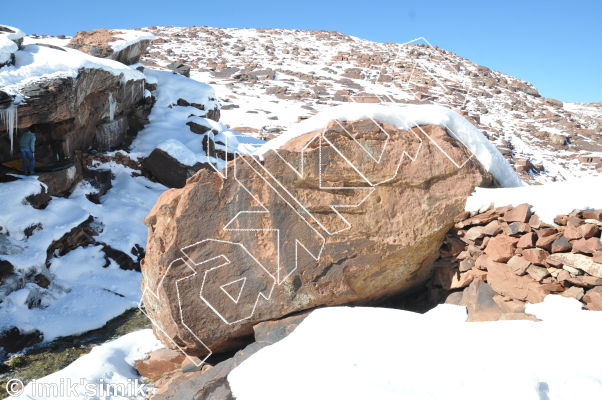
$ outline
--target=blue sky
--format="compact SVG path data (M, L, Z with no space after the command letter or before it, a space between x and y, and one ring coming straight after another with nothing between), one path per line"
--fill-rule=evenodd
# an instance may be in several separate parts
M78 31L99 28L131 28L157 25L309 29L337 31L373 41L403 43L422 36L432 44L453 52L474 62L531 82L537 87L542 95L565 101L602 102L602 0L521 0L479 1L457 0L379 0L373 1L283 0L279 1L217 0L209 1L187 0L170 1L146 0L21 0L4 10L0 23L19 27L27 33L73 35Z

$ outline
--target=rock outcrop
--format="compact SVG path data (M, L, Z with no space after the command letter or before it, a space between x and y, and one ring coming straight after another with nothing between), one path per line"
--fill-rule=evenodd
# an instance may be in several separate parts
M132 65L138 63L141 57L146 51L154 36L145 32L137 31L127 31L134 39L127 41L120 37L124 32L118 30L104 29L97 29L90 31L79 31L71 40L67 46L97 57L112 59L127 65ZM115 48L115 43L126 42L122 45ZM136 40L136 35L140 36Z
M58 158L73 157L75 150L86 151L93 145L96 134L96 125L105 119L109 121L113 107L113 116L120 116L129 114L137 104L143 100L143 80L132 80L122 83L121 77L104 70L86 68L81 70L76 78L62 77L38 80L21 88L22 94L27 97L27 103L19 105L16 110L17 114L18 128L25 129L30 128L36 135L36 160L45 163L55 162ZM0 120L0 162L5 162L13 158L10 151L10 140L7 123Z
M454 224L453 218L463 209L467 197L475 187L493 185L493 179L462 145L436 125L400 131L390 125L365 120L352 122L332 121L323 132L311 132L290 140L278 150L266 153L262 162L247 156L238 156L221 174L203 169L189 180L183 189L169 191L162 195L145 221L149 229L147 255L142 265L145 308L154 323L155 334L169 347L181 346L190 354L200 356L242 347L257 323L320 306L373 304L423 284L428 279L446 233Z

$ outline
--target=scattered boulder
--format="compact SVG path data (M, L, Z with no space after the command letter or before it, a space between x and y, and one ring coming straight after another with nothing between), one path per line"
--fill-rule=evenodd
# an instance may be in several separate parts
M161 183L170 188L183 188L186 184L186 180L202 169L209 169L214 171L212 167L207 164L198 162L192 166L184 164L162 149L156 148L144 161L144 165Z
M47 172L42 172L38 173L38 180L43 183L48 187L48 196L56 196L63 195L72 189L74 185L82 179L82 167L78 164L72 164L66 168L57 171ZM42 195L39 200L43 200L44 196Z
M3 348L6 353L15 353L33 345L39 343L43 340L43 335L40 331L36 330L25 332L16 327L13 327L0 332L0 348Z
M174 62L167 65L167 68L171 69L175 73L177 73L186 77L190 77L190 73L191 67L188 65L182 63Z
M108 29L97 29L90 31L79 31L71 40L67 46L97 57L113 59L127 65L132 65L140 62L140 58L146 51L154 36L146 32L130 30L126 32Z

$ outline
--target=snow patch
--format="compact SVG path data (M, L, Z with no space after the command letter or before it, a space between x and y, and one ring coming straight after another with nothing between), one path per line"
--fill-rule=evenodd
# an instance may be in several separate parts
M131 45L138 43L139 44L142 40L147 40L151 41L156 39L156 36L149 32L144 31L132 30L122 30L120 29L118 34L116 34L113 36L122 39L120 40L109 43L112 49L116 52L120 51Z
M148 353L164 347L155 337L151 329L146 329L130 333L115 340L93 348L91 352L79 358L65 368L43 378L36 380L37 389L32 382L26 385L22 394L14 399L57 399L50 392L48 397L39 395L44 384L54 384L58 387L67 387L64 394L68 394L69 387L66 382L76 386L79 400L105 399L112 400L131 398L143 398L142 393L136 393L135 388L143 385L134 367L136 360L144 359ZM102 386L106 391L110 385L117 387L122 386L127 391L118 393L122 395L92 396L92 390L98 390Z
M568 181L548 183L541 185L525 186L517 188L479 188L468 198L465 210L474 212L490 205L499 206L511 205L516 206L520 204L527 203L533 206L533 211L538 214L541 220L552 225L555 217L560 214L567 214L576 209L602 209L602 177L590 177L588 178L575 178Z
M525 321L465 322L465 307L442 305L423 315L405 311L389 309L336 307L319 309L311 313L288 337L255 353L230 373L228 379L234 397L240 400L281 400L332 399L363 400L367 399L460 400L496 400L519 399L524 400L602 398L602 367L599 362L602 352L600 346L590 346L586 352L572 354L572 363L559 363L557 353L540 350L558 347L558 338L574 338L574 332L599 332L602 327L602 313L581 310L573 299L550 295L543 303L528 306L527 312L536 312L543 322ZM453 360L452 364L440 361L442 356ZM299 376L303 376L304 384L299 384ZM461 351L461 357L452 356Z

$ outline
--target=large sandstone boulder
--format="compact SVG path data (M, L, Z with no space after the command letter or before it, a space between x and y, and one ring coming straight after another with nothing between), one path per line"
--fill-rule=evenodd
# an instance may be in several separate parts
M310 132L289 141L278 150L266 153L261 161L248 156L238 156L220 173L204 169L188 180L184 188L165 192L145 220L149 230L146 258L142 264L145 309L153 321L155 333L170 348L181 347L189 354L199 356L243 347L255 324L319 306L373 304L421 285L428 279L446 233L454 224L453 218L463 210L466 199L476 186L490 186L494 181L467 149L438 126L427 126L401 131L389 125L365 120L352 122L332 121L323 132Z
M138 63L141 57L146 51L154 37L147 32L127 30L123 31L107 29L98 29L90 31L79 31L71 40L67 46L97 57L113 59L127 65L132 65Z

